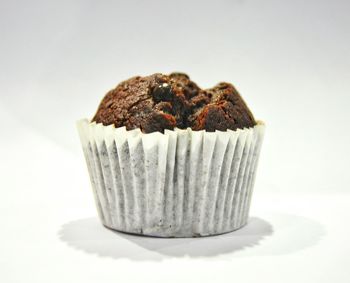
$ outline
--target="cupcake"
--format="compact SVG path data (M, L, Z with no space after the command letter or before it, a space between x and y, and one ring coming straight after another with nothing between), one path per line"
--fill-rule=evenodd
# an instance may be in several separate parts
M193 237L219 234L228 232L241 228L247 223L259 154L263 138L264 126L262 122L257 122L244 101L232 84L222 82L210 89L202 89L185 74L173 73L169 75L157 74L143 77L137 76L122 82L106 94L99 106L92 120L85 119L78 122L78 129L89 172L99 218L105 227L129 233L163 237Z

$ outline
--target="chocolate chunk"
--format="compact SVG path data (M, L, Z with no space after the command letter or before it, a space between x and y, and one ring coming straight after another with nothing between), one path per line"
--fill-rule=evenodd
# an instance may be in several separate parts
M174 94L172 91L171 86L167 83L164 83L156 85L152 91L152 95L154 99L156 102L165 101L171 101L174 95Z

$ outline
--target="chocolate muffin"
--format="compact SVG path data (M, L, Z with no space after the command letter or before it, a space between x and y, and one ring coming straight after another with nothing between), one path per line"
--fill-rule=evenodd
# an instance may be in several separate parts
M194 130L205 130L211 132L216 130L225 131L228 129L232 130L255 127L256 123L254 117L244 101L232 84L226 83L221 83L210 89L201 89L197 84L190 80L188 75L181 73L173 73L166 75L157 73L152 75L143 77L137 76L122 82L115 88L108 92L102 101L93 120L106 126L113 124L117 127L125 126L127 130L139 128L145 133L149 133L158 131L163 133L166 128L171 130L176 127L181 129L190 128Z
M122 82L104 97L93 120L82 119L77 125L88 168L98 215L103 225L109 228L129 233L160 237L196 237L220 234L236 230L247 224L249 212L260 149L262 144L265 126L261 121L256 122L252 114L234 86L228 83L220 83L211 89L202 89L184 73L173 73L166 75L157 73L146 77L134 77Z

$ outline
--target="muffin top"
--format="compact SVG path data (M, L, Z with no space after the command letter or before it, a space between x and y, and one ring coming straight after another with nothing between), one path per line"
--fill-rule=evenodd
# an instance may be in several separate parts
M157 131L162 132L166 129L172 130L176 127L182 129L189 127L193 130L200 130L213 131L217 130L224 131L228 129L235 130L239 128L246 128L253 127L256 123L254 117L244 101L232 84L223 82L209 89L201 89L197 84L190 80L189 76L183 73L172 73L168 75L158 73L144 77L136 76L122 82L106 94L99 106L97 112L92 120L107 126L113 124L117 127L125 126L127 130L139 128L145 133L149 133Z

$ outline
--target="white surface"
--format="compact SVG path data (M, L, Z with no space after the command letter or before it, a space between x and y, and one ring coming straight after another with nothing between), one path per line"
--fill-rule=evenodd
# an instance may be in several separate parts
M48 1L34 0L30 1L0 1L0 224L0 282L133 282L137 281L166 282L241 282L349 282L350 194L349 187L350 125L350 33L349 0L277 1L242 0L192 1L185 0L171 1ZM258 119L263 119L267 126L252 205L252 221L245 229L236 233L213 238L182 240L165 240L131 237L106 230L98 224L88 177L74 121L92 115L103 94L120 81L133 75L175 71L187 71L200 86L208 87L221 80L233 81Z
M201 282L232 282L234 278L240 282L282 282L347 282L350 272L348 267L350 250L349 237L350 195L345 193L304 194L278 193L266 193L258 175L252 206L251 221L243 230L222 236L197 239L159 239L131 236L107 230L98 222L82 153L78 157L37 133L13 123L12 135L3 135L0 155L5 162L1 162L1 187L6 197L1 199L0 221L1 225L0 260L0 276L1 282L114 282L189 282L201 279Z

